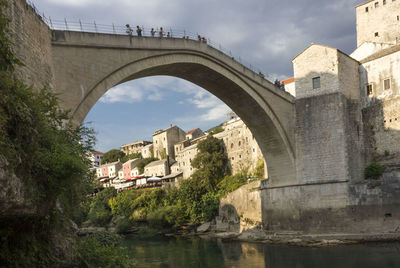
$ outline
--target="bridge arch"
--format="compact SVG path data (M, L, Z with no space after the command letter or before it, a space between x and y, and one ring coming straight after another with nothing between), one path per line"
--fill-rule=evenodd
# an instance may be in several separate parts
M135 79L152 76L163 75L177 77L191 82L205 89L220 99L239 115L252 132L260 147L268 166L268 175L274 185L284 185L295 181L295 158L291 129L288 125L293 118L285 118L285 114L293 114L293 103L281 96L270 82L268 90L257 81L260 77L253 79L240 70L229 63L233 60L225 56L221 58L205 51L185 48L170 50L151 49L147 51L134 49L128 52L137 54L135 57L121 60L118 64L111 64L107 71L92 77L92 84L85 81L78 81L80 85L80 90L75 86L73 91L66 94L75 94L74 102L69 107L72 111L72 120L76 123L81 123L95 103L111 88L119 84ZM115 56L115 48L96 48L107 51ZM289 107L289 111L282 112L282 107L275 106L280 103L284 103L285 108ZM71 49L77 52L79 46L74 45ZM84 45L83 50L93 50ZM96 65L96 60L88 65ZM70 46L60 45L64 49Z

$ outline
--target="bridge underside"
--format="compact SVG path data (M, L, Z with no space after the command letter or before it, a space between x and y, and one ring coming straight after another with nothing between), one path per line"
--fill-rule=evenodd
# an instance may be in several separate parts
M72 111L74 123L82 123L87 114L96 102L111 88L119 84L139 78L160 75L167 75L184 79L202 87L219 98L241 117L256 139L267 163L269 180L272 185L287 185L295 182L295 163L293 147L294 135L294 109L293 98L223 54L204 44L190 40L183 40L151 38L130 38L126 36L119 36L70 32L53 32L53 61L55 70L56 90L61 96L63 107Z

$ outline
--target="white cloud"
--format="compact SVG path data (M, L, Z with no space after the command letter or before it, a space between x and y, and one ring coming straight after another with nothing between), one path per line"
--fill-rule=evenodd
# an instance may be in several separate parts
M144 93L140 88L134 87L132 87L128 85L120 85L113 88L108 91L101 97L100 102L106 103L110 103L123 102L132 103L137 101L141 101L143 98Z
M81 7L85 7L94 4L98 4L105 3L108 1L90 0L48 0L48 2L57 5L64 6Z
M201 115L199 118L202 121L215 121L219 120L222 121L226 119L227 118L227 114L231 111L231 109L223 103L221 103L207 111L206 113Z

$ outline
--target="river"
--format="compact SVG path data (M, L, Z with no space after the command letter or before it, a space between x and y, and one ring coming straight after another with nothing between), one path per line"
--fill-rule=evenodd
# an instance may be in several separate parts
M205 268L234 267L257 268L261 267L274 268L317 268L350 267L375 268L400 267L400 243L375 243L317 248L288 246L229 241L206 240L195 238L190 239L182 238L168 238L164 237L152 238L125 237L124 243L128 248L131 255L137 262L139 268L156 267L186 268L197 267Z

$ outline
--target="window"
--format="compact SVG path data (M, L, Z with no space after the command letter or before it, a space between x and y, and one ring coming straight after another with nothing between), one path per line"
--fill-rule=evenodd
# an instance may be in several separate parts
M313 85L313 89L321 88L320 87L320 77L316 77L312 79Z
M378 8L379 6L379 2L375 2L375 8Z
M231 147L232 149L234 145L234 144L232 142Z
M241 146L241 141L239 141L238 144L238 146Z
M397 21L399 21L400 19L399 15L398 17L397 15Z
M368 12L369 10L367 6L365 9L365 12Z
M377 32L375 32L375 37L379 37L379 33Z
M386 5L386 0L383 0L383 5Z
M368 84L366 87L367 93L368 96L372 95L373 91L372 92L373 87L372 84Z
M390 89L390 79L385 79L384 82L384 89L386 90Z

